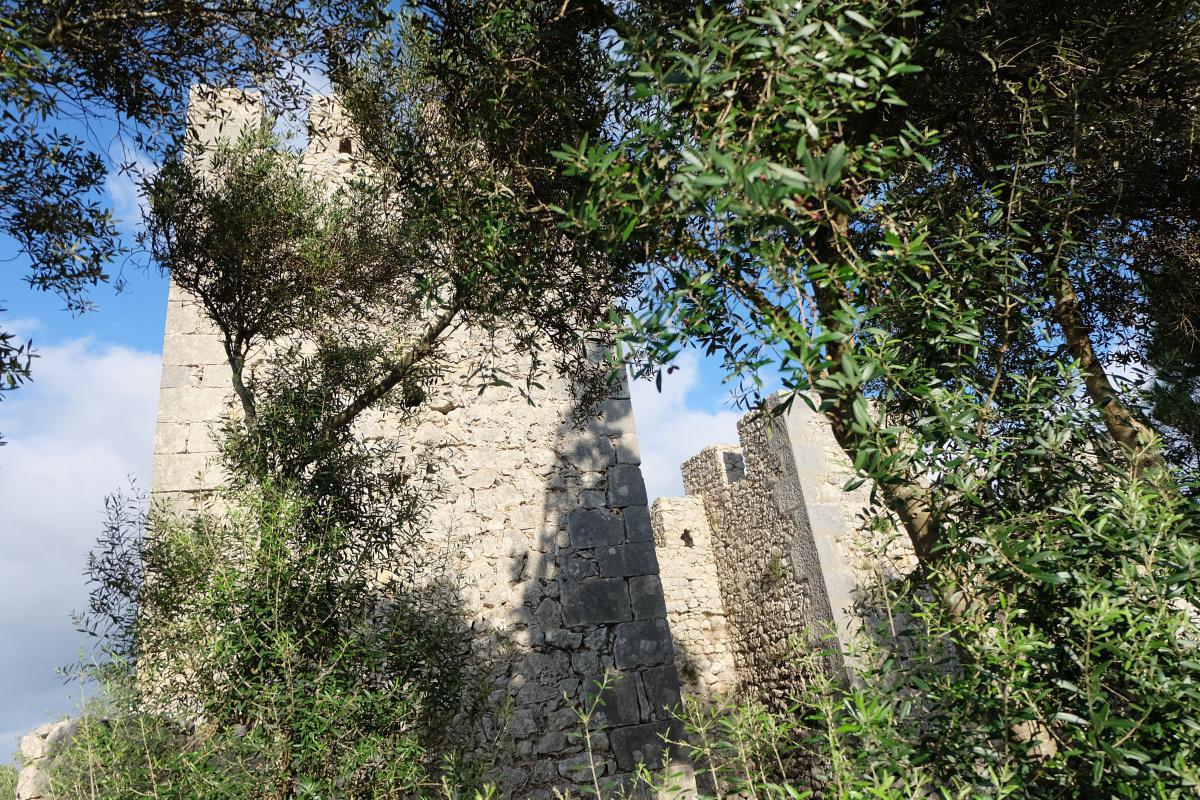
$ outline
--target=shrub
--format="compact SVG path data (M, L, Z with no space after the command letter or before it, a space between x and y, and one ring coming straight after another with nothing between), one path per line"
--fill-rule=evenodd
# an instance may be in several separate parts
M16 794L18 772L12 765L0 765L0 798L14 798Z
M79 732L54 762L53 787L59 796L92 799L136 796L269 798L305 796L404 797L464 781L458 750L479 703L466 632L453 584L438 579L414 580L412 562L427 563L383 538L350 535L331 512L289 488L261 484L222 495L224 509L180 517L160 509L131 515L137 503L112 501L106 535L92 561L94 630L104 635L106 659L84 671L105 690L85 709Z

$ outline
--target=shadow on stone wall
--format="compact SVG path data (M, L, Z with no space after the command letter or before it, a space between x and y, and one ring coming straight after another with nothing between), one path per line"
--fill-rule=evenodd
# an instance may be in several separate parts
M551 790L591 785L594 767L601 786L615 794L630 785L630 776L641 761L654 767L679 756L666 748L664 737L677 739L682 735L669 710L678 707L679 694L630 402L623 392L596 408L596 416L580 415L574 404L559 409L552 436L553 461L539 497L526 500L540 504L533 529L504 531L500 553L492 542L488 557L496 559L495 577L517 591L510 607L495 606L505 624L492 635L509 644L510 659L493 670L490 703L493 715L485 731L507 754L496 772L512 797L551 797ZM592 711L586 738L579 712L584 709Z

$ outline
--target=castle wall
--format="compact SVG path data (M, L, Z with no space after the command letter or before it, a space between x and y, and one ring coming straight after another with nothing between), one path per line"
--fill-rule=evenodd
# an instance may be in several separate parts
M701 496L690 496L681 498L659 497L653 504L651 514L669 623L674 645L676 666L684 693L692 697L703 698L726 694L736 687L736 673L713 551L712 533Z
M434 502L426 535L430 547L439 548L458 583L479 652L503 653L489 668L492 706L510 711L487 719L483 735L500 743L508 758L496 777L509 797L549 796L551 788L570 789L592 780L575 710L594 694L594 686L607 675L614 681L602 700L593 738L603 779L627 777L640 761L662 763L662 735L669 727L667 709L678 702L679 690L630 401L624 390L603 404L596 419L578 429L570 385L564 377L548 376L528 399L515 389L494 385L481 392L475 374L483 353L479 331L459 330L447 342L444 374L430 391L418 418L400 424L386 413L366 413L355 426L362 436L402 437L406 449L436 465L444 494ZM196 306L172 285L168 308L153 479L155 497L188 505L221 480L213 465L213 427L231 408L230 374L216 332ZM314 128L306 161L323 176L352 170L352 158L344 153L344 131L323 132L322 121L337 117L320 99L310 119ZM228 119L219 128L197 119L193 127L205 142L229 136L261 119L262 109L250 98L225 95L215 98ZM487 355L518 375L527 363L501 344Z
M719 608L713 605L711 581L685 584L664 578L668 608L706 609L711 616L723 612L727 621L726 638L736 666L736 689L782 708L813 664L832 671L844 667L847 652L865 619L877 613L870 605L881 580L912 564L911 552L886 548L869 526L869 486L846 492L844 486L854 472L823 417L797 398L786 413L754 412L741 419L738 427L740 447L725 445L705 449L682 465L686 499L658 499L654 519L656 537L668 541L676 530L698 527L695 504L702 506L711 538L711 562L707 572L715 576L719 591ZM681 651L690 646L694 628L687 617L669 616ZM767 408L776 409L779 401L772 398ZM719 646L719 634L707 646Z

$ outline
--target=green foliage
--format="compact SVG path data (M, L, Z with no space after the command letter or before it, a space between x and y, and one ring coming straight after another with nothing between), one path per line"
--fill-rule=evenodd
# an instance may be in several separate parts
M15 797L16 793L17 778L18 774L16 769L9 765L4 765L0 767L0 797L8 798Z
M85 711L83 727L54 765L54 779L62 797L124 797L135 791L182 798L327 796L345 791L360 797L403 797L455 778L456 731L467 730L478 703L468 636L453 584L431 570L394 525L374 535L352 535L337 504L290 489L261 484L223 497L227 511L180 517L156 511L147 519L128 513L135 506L113 503L106 536L89 566L94 586L90 624L105 635L108 659L86 672L105 689L101 699ZM420 518L409 515L406 531Z
M482 698L476 678L492 654L477 647L461 609L454 574L424 540L427 503L439 493L435 465L401 455L402 438L364 439L350 425L365 409L389 407L402 430L436 368L439 339L453 318L436 302L441 287L424 281L392 257L405 240L378 210L382 195L363 185L328 194L299 170L297 159L264 134L253 131L245 140L217 148L202 170L183 160L168 164L153 185L150 235L156 254L179 286L195 298L221 332L242 413L227 419L221 431L226 482L211 508L181 515L113 500L108 528L88 567L95 588L84 627L102 637L103 661L84 675L102 682L104 698L55 770L63 787L95 786L86 797L120 797L132 791L184 797L409 796L464 791L475 772L458 755L469 748ZM270 353L250 367L247 356L264 348Z
M791 397L821 410L863 482L872 481L883 525L899 525L921 562L896 597L882 597L908 648L864 670L865 689L837 690L813 748L812 789L838 796L1182 797L1193 791L1195 759L1196 528L1187 449L1197 402L1190 338L1173 348L1195 317L1190 293L1169 290L1191 276L1194 98L1200 89L1200 36L1193 3L1068 3L1037 10L1024 3L704 3L674 17L647 4L612 11L610 126L557 150L568 176L586 185L563 209L563 227L621 255L642 278L641 306L623 320L628 359L652 375L688 346L722 357L730 380L742 381L753 405L764 373L780 375ZM1114 375L1136 362L1161 367L1152 410Z
M927 582L892 581L874 601L888 606L878 630L865 630L850 658L850 681L827 672L820 651L798 656L797 673L804 675L787 712L771 711L750 699L712 704L689 699L679 715L688 732L679 743L694 765L702 797L823 798L854 800L865 798L1184 798L1194 796L1199 781L1200 711L1196 574L1200 550L1196 513L1173 489L1129 474L1100 471L1058 491L1053 508L1015 508L970 526L953 569L971 572L971 596L959 613L951 613L927 585L963 585L946 565ZM660 786L663 777L644 774L643 781Z
M604 14L550 0L475 3L452 0L410 7L389 36L348 61L332 75L354 119L381 186L403 200L404 213L396 215L405 247L396 254L432 287L452 287L457 318L479 329L503 333L507 348L531 355L533 369L525 375L508 375L481 363L483 379L532 388L546 367L570 376L583 410L609 395L611 370L594 357L598 346L611 340L608 324L613 308L632 292L635 275L620 268L624 256L610 245L599 247L585 238L563 235L554 210L580 189L580 180L562 173L551 153L561 142L597 131L604 125Z
M765 587L772 588L778 588L785 584L788 574L787 567L779 554L775 553L771 557L764 571L763 582Z
M87 290L109 279L108 264L123 249L115 221L101 197L107 176L120 170L140 182L146 177L135 161L142 153L152 159L172 150L183 118L183 103L191 84L239 85L268 81L280 105L295 108L302 99L299 74L325 56L330 36L350 48L377 26L379 13L374 4L343 0L298 5L286 2L124 2L120 0L91 0L82 3L10 2L0 3L0 96L4 97L0 126L0 231L14 241L29 269L25 279L34 290L55 292L73 313L91 308ZM0 331L0 384L9 388L28 375L28 350ZM115 135L123 155L109 153Z
M183 517L154 512L145 524L114 503L114 518L90 569L94 580L91 629L104 634L114 659L96 673L106 682L108 701L130 698L112 713L116 740L95 744L128 749L126 767L101 770L115 785L98 796L120 796L120 780L160 787L179 780L179 797L204 796L213 769L228 763L229 796L409 796L461 781L457 752L464 748L480 703L474 676L484 653L474 652L452 574L423 545L424 508L439 489L427 464L400 457L400 440L362 440L349 425L360 410L388 405L388 380L405 388L401 401L427 380L433 341L413 346L409 328L388 329L374 311L386 297L418 314L427 308L423 287L387 253L389 229L370 211L379 195L355 185L332 197L299 171L297 159L261 133L217 150L203 173L179 161L168 166L154 183L151 233L156 253L180 287L194 295L222 333L234 383L245 413L225 423L222 455L229 488L218 496L221 510ZM142 757L128 739L152 717L163 752ZM195 724L206 733L200 748L171 730ZM246 356L268 343L272 354L249 371ZM401 402L394 417L401 426L410 411Z

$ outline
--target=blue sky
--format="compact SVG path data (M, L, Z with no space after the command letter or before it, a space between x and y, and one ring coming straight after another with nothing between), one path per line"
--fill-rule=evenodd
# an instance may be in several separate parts
M0 431L8 442L0 453L0 630L0 762L15 748L19 737L43 722L69 714L79 700L79 688L63 684L55 670L76 660L89 644L71 625L71 613L84 607L87 595L82 572L86 556L100 529L106 496L135 480L146 487L150 473L167 285L166 278L128 258L111 269L125 280L122 293L107 284L91 292L97 309L76 317L64 311L60 298L31 291L23 280L25 263L10 240L0 240L0 325L32 338L39 356L34 363L34 380L0 401ZM636 383L631 390L650 497L681 494L678 465L705 445L736 441L735 424L741 413L730 409L718 366L689 353L681 357L678 370L665 379L661 393L649 382ZM138 216L134 182L114 170L106 186L107 199L128 233Z

